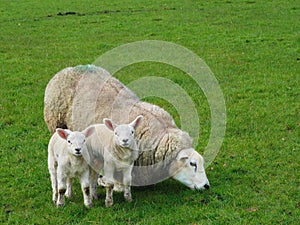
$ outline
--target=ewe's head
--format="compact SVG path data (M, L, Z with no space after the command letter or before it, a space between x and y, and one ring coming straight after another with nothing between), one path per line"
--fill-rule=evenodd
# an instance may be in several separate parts
M180 151L176 158L171 166L170 172L173 173L173 178L179 181L192 189L200 190L209 189L210 185L205 172L204 165L204 160L202 156L192 148L188 149L184 149Z
M114 137L116 144L122 147L131 147L134 142L134 134L135 130L141 122L143 118L143 116L139 115L135 120L128 124L126 124L118 125L111 120L109 119L104 119L103 121L104 123L107 127L108 128L114 132Z
M68 149L69 153L75 156L82 156L82 155L86 150L86 146L85 142L86 138L93 134L95 130L96 129L92 126L90 127L89 127L83 131L82 132L76 131L73 132L67 129L63 129L59 128L56 129L57 134L63 139L67 141Z

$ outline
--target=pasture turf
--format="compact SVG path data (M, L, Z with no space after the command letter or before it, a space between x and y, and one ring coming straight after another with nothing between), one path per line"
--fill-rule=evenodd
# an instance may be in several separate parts
M300 224L300 185L299 181L300 159L300 1L260 1L191 1L134 1L125 0L107 1L79 1L57 2L48 0L42 1L12 1L2 0L0 6L0 57L1 61L0 86L0 161L1 165L0 182L1 224L230 224ZM115 194L115 206L107 209L104 205L105 189L99 190L101 200L94 203L94 208L89 210L84 207L79 183L75 182L73 199L67 200L65 207L58 209L51 202L52 193L47 166L47 146L50 136L43 119L43 100L45 87L53 75L65 67L93 63L101 54L123 44L143 40L163 40L181 45L191 50L206 62L218 80L226 101L227 123L225 139L217 157L207 168L207 175L211 184L210 190L203 192L191 191L178 182L170 179L150 187L133 187L133 203L125 202L121 194ZM209 138L210 126L210 111L205 96L184 73L167 65L146 62L128 66L115 75L126 84L142 76L161 76L172 80L182 86L195 102L199 116L200 134L197 149L202 154ZM152 96L146 99L168 110L179 125L179 116L174 108L166 101Z

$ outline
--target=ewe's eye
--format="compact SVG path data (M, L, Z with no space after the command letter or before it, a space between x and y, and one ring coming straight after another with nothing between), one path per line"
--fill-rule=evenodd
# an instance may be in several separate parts
M68 142L69 143L71 144L71 141L69 139Z
M134 134L134 131L132 129L131 134Z
M194 162L190 162L190 166L195 167L195 173L197 169L197 164Z
M118 134L119 133L115 132L115 136L118 136Z

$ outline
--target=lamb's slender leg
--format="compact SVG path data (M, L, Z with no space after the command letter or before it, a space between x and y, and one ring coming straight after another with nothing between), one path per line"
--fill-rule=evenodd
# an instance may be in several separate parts
M90 168L90 184L91 198L97 200L98 198L97 187L97 183L98 175L94 169L92 168Z
M82 192L83 192L84 204L86 207L91 208L92 206L91 196L90 189L90 174L89 170L87 170L81 175L80 180Z
M114 178L114 167L105 163L104 166L104 172L106 179L106 196L105 203L106 207L109 207L113 205L113 196Z
M67 186L67 187L65 195L67 198L70 198L72 194L72 178L68 177L67 180L67 184L66 182Z
M106 184L106 196L105 203L106 207L109 207L113 205L113 188L114 184L108 183L110 184Z
M57 204L56 202L57 207L60 207L64 205L64 197L66 190L66 181L67 177L66 174L63 173L62 169L58 167L57 172L58 191L58 195Z
M58 195L57 184L57 172L55 168L49 168L50 175L52 188L53 193L52 198L53 203L56 204L57 202Z
M131 167L127 169L123 172L123 176L124 192L124 196L125 200L130 201L128 202L132 202L133 201L131 193L131 178L132 180L131 176L132 166Z
M57 170L58 164L56 160L54 158L53 154L49 153L48 156L48 168L50 175L51 182L52 188L52 192L53 192L52 196L52 200L55 205L56 205L58 196L57 183Z

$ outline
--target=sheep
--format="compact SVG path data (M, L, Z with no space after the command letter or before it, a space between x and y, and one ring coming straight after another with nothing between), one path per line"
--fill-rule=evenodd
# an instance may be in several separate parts
M73 129L80 129L91 124L98 123L105 118L112 118L117 124L127 123L138 115L144 115L143 124L137 128L135 137L138 147L141 152L135 163L132 174L132 185L137 186L142 186L154 184L170 177L175 179L192 189L209 189L209 183L204 168L204 162L203 158L192 146L192 140L188 133L181 130L177 127L169 113L157 106L140 100L135 94L119 81L102 68L91 65L66 68L56 74L49 82L45 90L44 107L44 119L51 133L58 127Z
M139 152L134 136L134 131L140 124L144 116L138 116L135 120L128 124L118 125L111 120L106 118L103 121L104 124L97 124L93 125L96 131L94 135L91 136L87 143L88 148L92 155L99 155L98 160L103 160L104 162L98 165L103 165L103 169L105 177L106 195L105 204L107 208L113 205L113 188L116 180L118 180L124 189L124 199L130 202L132 201L131 188L131 174L134 162L138 157ZM97 175L100 168L95 168L91 175L92 184L97 182ZM95 196L95 189L92 189L92 196ZM116 177L117 172L121 174L121 177Z
M95 130L95 127L89 127L81 132L75 131L73 132L67 129L57 128L55 133L52 136L49 142L48 147L48 167L50 175L52 186L53 194L52 199L54 203L59 207L64 206L64 194L67 198L71 197L72 187L72 178L79 177L83 194L84 200L84 205L89 208L92 207L92 204L90 196L90 168L88 163L89 159L89 156L86 144L86 138L92 135Z

